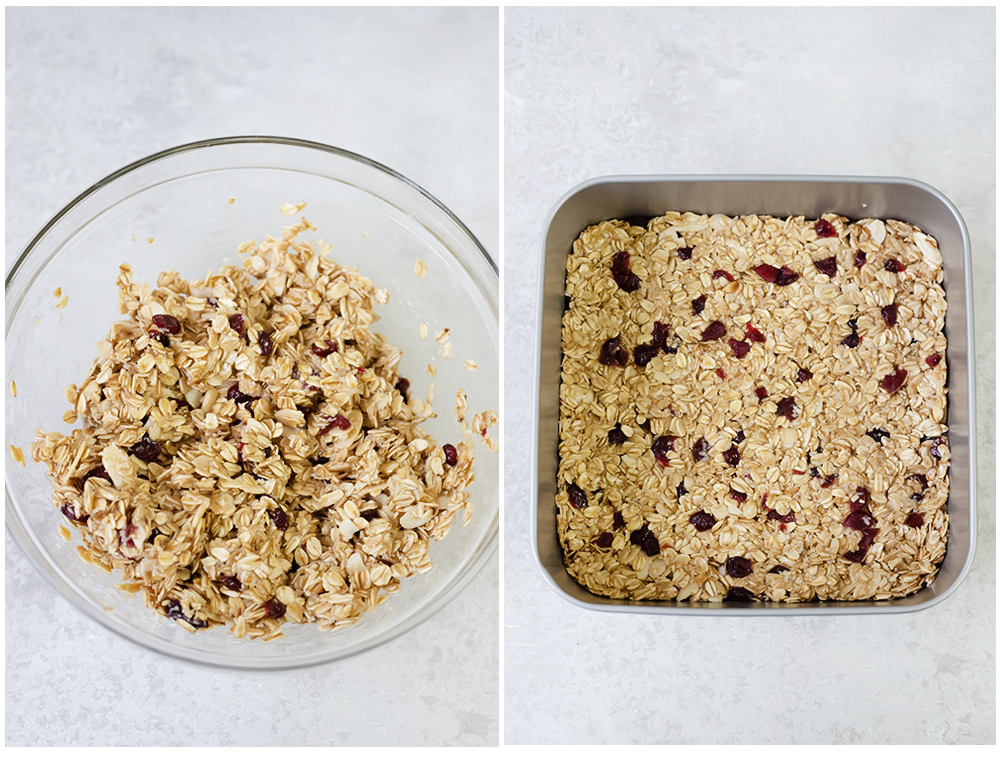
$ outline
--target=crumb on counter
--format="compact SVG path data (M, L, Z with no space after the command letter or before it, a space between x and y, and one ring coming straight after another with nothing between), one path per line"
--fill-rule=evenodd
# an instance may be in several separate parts
M470 359L465 361L465 365L468 371L476 371L478 368L477 364L475 360Z
M235 198L229 198L227 204L231 205L235 203Z
M14 445L10 445L10 452L12 459L23 467L25 466L25 461L24 457L23 452L20 448Z
M420 260L416 260L414 267L414 272L418 278L424 278L427 273L427 266L424 262Z
M435 376L436 374L436 367L432 364L428 364L427 369L428 374L431 376Z
M286 203L281 205L279 209L282 214L288 216L294 215L303 209L308 204L305 202L301 202L297 204Z
M13 379L10 383L10 391L13 397L17 398L17 388L16 383Z
M421 339L426 339L428 332L428 325L425 323L421 323L419 328Z
M61 309L65 307L68 303L68 295L64 295L58 302L56 306L57 309Z

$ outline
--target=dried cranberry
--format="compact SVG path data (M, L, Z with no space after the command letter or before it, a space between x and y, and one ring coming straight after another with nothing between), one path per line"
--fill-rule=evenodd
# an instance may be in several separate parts
M238 405L242 404L245 407L249 408L249 404L254 401L260 399L257 397L251 396L240 391L238 383L231 385L227 392L227 399L232 400Z
M766 339L765 335L753 326L751 322L748 322L745 332L746 332L746 339L752 342L763 343Z
M245 334L245 318L240 314L232 314L228 319L230 327L242 336Z
M445 462L450 466L455 466L458 462L458 453L456 448L450 444L446 444L442 446L445 457Z
M600 548L610 548L613 542L613 537L612 533L605 531L598 536L595 541L595 545Z
M890 433L889 433L884 430L879 428L876 428L872 430L865 433L865 435L870 437L876 442L880 444L884 438L891 437Z
M730 282L734 282L734 276L727 271L720 269L713 271L712 277L713 279L724 278Z
M219 575L218 582L231 591L238 592L242 590L242 583L239 578L233 575Z
M886 261L884 268L888 271L894 273L898 273L902 272L906 270L906 266L896 259L891 258Z
M636 365L640 367L644 367L659 353L660 347L653 345L637 345L633 352Z
M820 487L825 489L831 487L838 478L838 474L831 474L824 477L823 481L820 483Z
M749 343L745 341L739 341L731 338L727 341L737 359L741 359L749 353L750 347Z
M905 520L904 524L915 529L923 526L925 522L922 516L914 511L909 514Z
M760 264L754 268L755 273L756 273L767 282L774 283L778 277L779 269L768 264Z
M258 344L260 348L262 356L270 356L273 352L272 332L261 331L258 337Z
M647 525L644 525L630 535L630 540L631 544L639 546L642 551L648 556L652 557L659 554L661 550L658 540L654 534Z
M277 508L273 509L269 509L268 514L276 528L281 531L286 531L289 527L289 519L287 514L282 508Z
M735 445L723 453L724 460L731 466L736 467L740 462L741 457L739 452Z
M786 286L796 281L800 276L799 274L787 267L783 266L778 273L774 281L775 284L779 286Z
M628 352L620 347L621 337L615 337L604 342L600 350L599 361L602 365L610 366L623 367L627 365L628 361Z
M617 510L613 511L613 518L612 525L614 529L621 529L625 528L626 524L623 516L621 512Z
M622 431L620 423L614 428L608 431L608 441L609 445L620 445L625 443L627 439L626 434Z
M830 221L823 219L818 219L814 227L814 228L819 238L834 237L838 236L836 229Z
M894 372L883 377L880 383L882 388L887 392L891 394L899 390L905 381L907 374L906 370L897 368Z
M910 476L907 478L917 481L921 488L921 492L925 491L928 487L928 480L926 475L917 473Z
M130 449L131 454L135 456L144 462L149 463L155 461L159 458L161 451L160 445L149 438L148 433Z
M704 436L694 443L692 450L693 454L693 458L695 462L702 462L709 459L709 444Z
M588 501L587 495L584 493L582 489L575 484L569 484L567 488L567 493L570 503L573 507L581 510L587 507Z
M777 414L786 417L789 421L794 420L797 416L795 401L795 397L788 397L781 400L777 403Z
M942 438L935 438L930 447L929 452L931 456L941 461L942 457L939 447L944 443Z
M866 253L859 250L855 252L855 267L858 268L863 267L867 261Z
M770 520L776 520L784 524L796 522L795 513L792 509L787 514L781 515L776 509L770 509L766 517Z
M851 512L862 511L867 511L870 503L870 493L868 489L860 486L856 488L856 499L851 502Z
M744 587L730 587L724 599L725 602L751 602L755 600L756 596L748 589Z
M726 377L725 371L721 368L717 368L716 367L715 372L720 379L725 379Z
M729 576L737 579L744 578L752 573L752 562L748 559L744 557L730 557L726 562L726 571Z
M807 369L799 368L797 375L797 381L800 383L810 380L815 375Z
M400 378L395 385L395 389L400 392L405 402L409 403L408 402L408 392L410 385L410 381L405 378Z
M929 356L924 360L929 367L933 368L940 364L941 358L940 354L936 353Z
M768 571L768 574L777 574L785 572L789 570L788 568L780 564L777 564Z
M837 273L837 260L836 256L831 256L831 257L815 261L814 264L817 269L832 279Z
M880 530L876 529L866 529L863 533L857 550L845 553L844 558L852 562L859 563L863 562L871 545Z
M692 301L692 306L693 314L696 315L700 314L704 309L707 299L707 295L702 295Z
M690 516L689 521L697 531L702 532L711 530L717 522L716 518L711 514L701 509Z
M766 389L762 387L755 388L755 393L758 398L762 400L768 397L768 393Z
M286 607L282 602L275 598L272 598L265 602L264 606L265 614L265 618L271 618L278 619L283 617L286 612Z
M718 339L722 337L726 334L725 326L719 321L713 321L706 327L701 336L701 341L708 341Z
M204 628L208 627L208 622L190 618L183 613L183 609L179 601L170 598L165 605L166 615L170 618L184 621L195 628Z
M315 343L310 347L311 352L321 358L324 358L333 353L339 351L339 346L336 340L324 340L322 345Z
M840 343L851 348L855 348L860 344L861 340L858 333L857 326L857 319L852 319L848 321L848 325L851 329L851 334Z
M82 489L84 484L89 478L96 477L104 479L110 482L111 479L103 465L99 465L88 472L80 479L80 486Z
M70 503L65 503L60 509L64 516L75 523L81 524L86 523L89 519L89 515L85 514L81 516L77 516L73 507Z
M730 488L729 494L731 498L741 503L746 501L748 497L746 493L740 492L732 488Z
M881 308L881 312L882 318L886 325L890 328L895 326L897 322L898 308L897 304L893 303L893 304L888 305Z
M642 430L648 434L651 434L651 419L646 419L645 421L639 424L639 426Z
M157 328L164 332L171 334L178 334L181 329L180 322L175 317L164 314L160 314L152 316L152 321Z
M692 258L693 248L689 247L680 247L677 251L678 257L682 260L688 260Z
M673 451L673 444L677 437L670 435L656 437L652 444L652 451L657 462L662 466L669 466L667 451Z
M164 333L153 330L149 334L150 337L160 343L163 347L167 348L170 347L170 341L168 335Z
M629 270L630 260L630 256L628 252L624 251L620 251L615 256L611 265L612 276L620 288L627 292L633 292L639 288L640 284L639 278Z
M741 428L741 430L737 432L733 439L733 443L737 445L745 441L746 437L744 432Z
M688 492L683 481L676 487L676 493L678 500L682 496Z
M848 528L860 531L871 528L876 522L874 516L865 511L853 511L844 520L843 525Z

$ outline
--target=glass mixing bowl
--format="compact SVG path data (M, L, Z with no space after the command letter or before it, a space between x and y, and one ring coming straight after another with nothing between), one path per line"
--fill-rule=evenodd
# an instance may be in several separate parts
M458 517L447 538L430 546L433 570L403 581L400 590L353 626L325 632L313 624L284 624L284 638L266 642L234 638L225 626L190 633L113 586L122 579L83 562L77 553L78 537L67 543L57 529L68 521L51 503L52 487L42 465L33 463L27 449L37 429L66 433L64 386L82 381L97 355L96 345L118 319L116 277L120 263L131 263L135 281L154 284L160 271L173 268L187 279L199 279L229 263L241 264L235 249L245 240L280 234L281 227L304 214L318 229L300 236L332 243L332 260L355 268L391 293L373 328L404 351L399 372L411 380L411 394L425 399L433 382L436 417L423 426L440 444L460 439L461 431L453 410L458 389L467 390L470 413L499 409L499 286L497 266L469 230L443 205L406 178L366 158L324 145L285 138L239 137L186 144L131 164L94 185L62 209L27 246L6 279L6 383L16 382L16 395L6 392L6 442L25 451L23 468L8 458L6 468L6 524L33 563L67 600L102 625L147 648L196 662L254 669L275 669L329 662L375 647L417 626L452 600L497 552L499 527L499 455L476 442L475 479L470 491L476 512L467 526ZM454 356L444 360L434 334L449 327ZM308 203L291 219L278 211L282 203ZM417 259L427 263L427 276L418 279L413 268ZM428 324L429 337L420 339L419 324ZM466 359L476 360L477 371L467 369ZM58 287L69 302L59 307ZM428 376L428 364L436 365L436 377Z

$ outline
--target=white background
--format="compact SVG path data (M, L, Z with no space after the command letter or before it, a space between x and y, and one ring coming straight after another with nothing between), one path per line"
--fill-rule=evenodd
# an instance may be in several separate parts
M387 165L424 188L456 213L496 259L499 251L499 13L497 9L18 9L6 9L6 270L38 229L66 203L105 175L161 149L211 137L254 134L297 137L345 148ZM6 745L496 745L499 740L499 559L493 560L451 604L417 629L373 651L324 667L276 674L240 673L197 667L162 657L118 638L81 615L51 589L8 535L5 539Z
M507 9L505 11L505 208L504 231L505 363L505 740L514 743L995 743L995 344L995 9L612 9ZM578 183L598 176L629 173L882 175L912 177L938 188L958 206L971 232L976 323L979 533L973 571L954 595L933 609L902 615L753 619L622 615L580 610L549 590L531 556L528 482L537 258L542 221L561 196Z

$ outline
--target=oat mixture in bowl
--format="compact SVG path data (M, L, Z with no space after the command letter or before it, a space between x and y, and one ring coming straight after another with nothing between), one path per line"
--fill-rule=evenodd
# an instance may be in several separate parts
M96 184L59 213L28 246L7 279L6 434L12 459L6 468L8 530L35 567L74 607L129 640L169 655L229 667L275 669L333 661L386 643L439 612L497 557L499 526L499 459L492 411L499 406L499 287L495 265L469 231L435 199L387 168L335 148L279 138L247 137L194 143L149 157ZM55 467L57 486L29 449L38 429L67 437L57 446L49 436L35 452ZM118 312L118 278L131 315ZM63 395L67 385L77 385L72 407Z
M606 221L583 231L567 261L566 310L563 317L558 490L558 534L568 572L591 592L611 598L643 600L878 600L912 594L932 581L944 556L948 533L948 469L945 313L941 258L935 240L909 224L871 219L854 222L830 213L819 219L669 213L647 222Z

